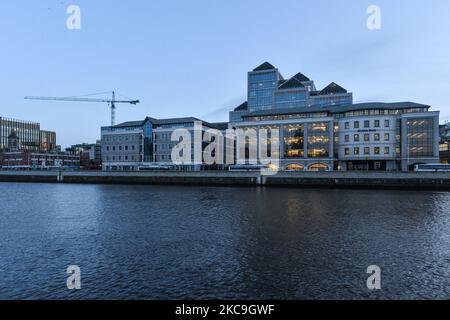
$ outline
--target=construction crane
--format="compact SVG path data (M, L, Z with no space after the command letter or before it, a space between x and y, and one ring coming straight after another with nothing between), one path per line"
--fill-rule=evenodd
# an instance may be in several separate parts
M111 109L111 126L115 125L116 104L123 104L127 103L128 104L136 105L141 102L138 100L116 100L116 92L112 91L112 99L97 99L93 98L71 97L50 97L30 96L26 96L25 99L32 100L60 101L79 102L85 102L104 103L108 103Z

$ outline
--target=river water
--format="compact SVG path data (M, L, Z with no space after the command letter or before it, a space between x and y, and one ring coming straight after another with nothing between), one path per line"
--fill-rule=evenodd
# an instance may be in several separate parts
M423 191L346 190L180 186L63 185L53 184L0 184L0 299L411 299L450 298L450 193ZM81 290L67 290L66 271L71 264L81 268ZM381 290L372 291L367 288L367 267L374 264L381 268Z

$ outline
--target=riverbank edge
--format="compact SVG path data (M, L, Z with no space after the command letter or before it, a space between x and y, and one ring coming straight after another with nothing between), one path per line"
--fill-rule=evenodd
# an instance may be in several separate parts
M414 173L348 172L337 172L279 173L275 175L262 175L258 173L204 172L155 172L151 173L121 172L11 172L0 172L0 182L45 183L90 184L121 184L178 185L246 186L253 187L261 186L270 187L322 188L354 188L377 189L429 189L450 191L450 173Z

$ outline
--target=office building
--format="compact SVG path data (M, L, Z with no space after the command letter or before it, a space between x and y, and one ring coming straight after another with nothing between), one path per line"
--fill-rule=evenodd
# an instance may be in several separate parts
M10 151L1 153L0 169L5 170L49 170L70 169L75 170L80 168L80 156L64 153L35 152L33 151L24 150L20 151Z
M203 133L209 129L220 131L222 134L228 127L228 123L222 123L210 124L194 117L165 119L157 119L148 117L141 121L132 121L119 124L115 126L102 128L101 137L102 166L104 171L133 171L150 169L155 168L165 168L175 170L198 171L204 169L223 169L223 165L214 165L210 166L202 164L202 155L199 150L194 148L195 135L197 131L200 139L203 139ZM191 164L175 165L172 158L172 149L176 143L172 140L172 133L178 129L186 129L190 134L190 138L192 143L191 158Z
M230 127L243 130L264 128L269 129L278 129L280 133L280 170L294 171L373 170L393 171L398 170L406 171L419 163L439 163L439 112L429 110L431 106L410 102L386 103L366 103L354 104L352 94L341 86L333 82L321 90L317 90L313 81L300 72L285 81L276 67L267 62L248 73L248 101L240 105L230 113Z
M440 126L440 137L441 137L439 146L440 156L440 162L444 164L450 164L450 123L446 123L446 124Z
M39 123L0 117L0 152L5 152L11 149L16 150L38 152L51 152L56 150L56 133L54 132L41 130ZM10 141L12 145L9 144Z

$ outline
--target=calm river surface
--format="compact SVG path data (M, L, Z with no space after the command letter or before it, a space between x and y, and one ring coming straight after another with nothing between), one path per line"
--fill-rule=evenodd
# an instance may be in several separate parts
M100 185L14 184L0 183L0 299L291 299L403 299L450 298L450 193L445 192L242 188L187 186L122 186ZM382 271L382 289L373 293L366 288L367 268L371 265L379 265ZM80 291L69 291L66 286L68 265L77 265L81 267L82 287Z

